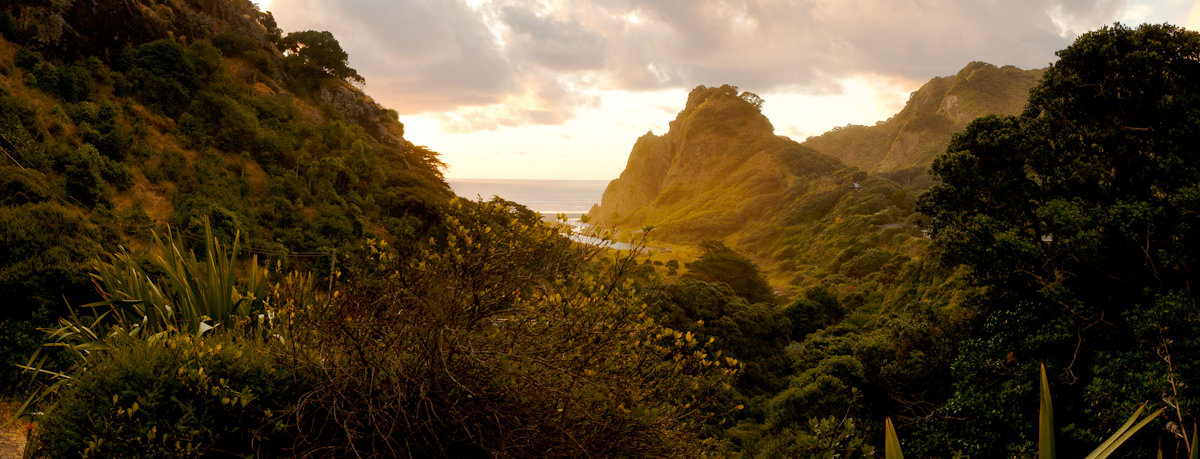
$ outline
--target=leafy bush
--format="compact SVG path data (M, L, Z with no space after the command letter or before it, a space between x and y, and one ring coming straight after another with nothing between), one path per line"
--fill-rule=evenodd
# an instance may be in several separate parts
M174 117L186 110L193 92L199 88L201 81L201 75L190 60L183 46L170 40L163 39L141 45L131 53L131 66L125 77L129 82L129 90L135 93L148 105L152 106L158 111Z
M706 241L700 244L703 253L697 260L686 265L689 271L685 275L709 282L723 282L729 285L735 293L751 302L775 303L776 297L774 293L756 265L752 261L729 248L719 241Z
M244 457L248 455L271 455L287 445L283 429L283 414L302 386L285 367L281 367L258 345L225 335L201 339L183 335L175 335L159 341L131 340L111 342L108 352L89 358L89 369L61 391L57 408L44 418L35 444L48 456L155 458L182 457Z
M107 206L110 198L107 188L108 184L101 175L102 168L105 164L98 151L89 144L84 144L68 158L63 180L65 189L70 197L88 206Z
M652 289L646 296L649 311L658 323L673 329L696 334L698 340L705 341L712 339L712 347L743 362L745 368L735 387L748 395L759 395L779 389L790 370L791 363L782 349L791 342L792 323L774 305L759 303L752 304L736 294L726 283L711 283L685 277L679 281Z
M97 300L87 276L87 263L103 251L102 246L95 241L103 240L101 233L74 212L55 202L41 202L0 207L0 292L4 292L6 299L0 307L0 316L5 332L0 334L0 393L8 390L17 380L15 363L25 363L41 342L42 335L34 329L52 324L54 317L66 312L63 307L64 299L79 304Z
M739 365L735 360L714 358L694 335L660 328L644 313L644 304L625 283L631 259L617 260L613 271L594 272L587 262L600 249L576 245L540 222L540 215L506 202L472 203L457 200L447 214L444 233L433 240L396 253L377 243L367 255L373 259L325 312L282 311L293 337L304 337L293 364L310 374L316 385L295 411L302 442L333 456L496 457L697 456L706 445L696 437L700 410L725 389Z

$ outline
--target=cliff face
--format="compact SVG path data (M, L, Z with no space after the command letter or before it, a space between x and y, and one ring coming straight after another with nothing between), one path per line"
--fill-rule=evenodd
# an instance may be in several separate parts
M983 62L973 62L953 76L933 78L913 94L903 110L891 118L874 126L846 126L809 139L803 144L817 151L836 157L846 163L868 171L886 173L915 167L924 168L948 145L951 134L964 128L971 120L987 114L1016 115L1023 109L1029 91L1041 77L1043 70L1022 70L1013 66L997 67Z
M774 134L771 124L757 109L758 96L738 93L735 87L709 88L702 86L692 91L686 105L663 135L645 134L633 147L625 171L607 187L600 204L590 213L600 224L630 229L653 225L656 239L689 244L713 238L752 256L768 267L795 274L796 286L806 282L802 277L816 273L835 273L853 278L918 254L925 242L913 221L915 196L930 182L924 170L947 145L951 136L975 118L989 113L1016 114L1023 108L1029 91L1042 73L975 62L953 76L934 78L914 93L901 113L874 126L846 126L800 143Z
M720 239L742 229L776 207L795 184L844 168L837 160L814 152L788 139L774 135L772 125L754 103L756 96L738 93L736 87L726 86L711 88L700 86L691 92L686 106L670 124L670 131L660 136L649 133L637 140L631 152L625 172L607 187L600 206L593 208L591 215L606 224L627 227L654 225L661 229L660 236L678 240Z

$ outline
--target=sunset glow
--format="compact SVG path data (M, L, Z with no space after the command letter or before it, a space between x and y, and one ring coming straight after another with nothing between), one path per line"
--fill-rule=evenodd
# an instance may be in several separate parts
M271 10L284 30L331 30L350 54L350 64L367 79L366 91L381 104L399 111L409 140L442 153L447 177L611 179L619 175L634 140L649 131L661 135L686 101L687 92L694 86L731 84L764 97L764 111L780 134L799 140L845 124L874 124L900 111L911 92L933 77L951 75L973 60L1025 68L1042 68L1055 60L1054 51L1068 45L1079 33L1110 23L1170 22L1195 27L1200 13L1193 2L1180 0L1080 2L960 2L948 0L905 5L888 2L818 3L804 7L767 0L751 1L736 7L724 2L659 2L642 6L587 0L542 1L494 0L432 2L398 1L383 6L368 1L262 0L259 8Z

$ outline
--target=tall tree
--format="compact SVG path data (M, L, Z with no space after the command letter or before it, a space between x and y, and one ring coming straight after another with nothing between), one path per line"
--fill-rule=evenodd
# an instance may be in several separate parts
M962 448L975 455L1004 450L1003 445L1029 445L1029 432L1012 428L1030 422L1012 410L1029 411L1036 365L1043 360L1057 381L1063 424L1080 421L1086 427L1070 431L1060 449L1082 448L1103 431L1110 431L1126 407L1145 400L1179 406L1172 417L1181 426L1195 397L1184 388L1200 379L1195 363L1180 361L1179 356L1198 356L1194 338L1200 321L1191 287L1200 250L1200 154L1200 34L1170 25L1143 25L1133 30L1119 24L1083 35L1060 56L1031 94L1028 106L1020 117L985 117L970 124L935 162L930 172L941 181L920 199L919 210L929 216L932 233L946 263L970 265L977 282L990 288L985 310L957 365L960 391L945 409L973 419L961 425Z
M348 55L342 48L334 36L329 31L308 31L290 33L283 40L284 47L290 54L298 56L306 63L320 68L332 76L361 84L366 81L354 69L348 66Z

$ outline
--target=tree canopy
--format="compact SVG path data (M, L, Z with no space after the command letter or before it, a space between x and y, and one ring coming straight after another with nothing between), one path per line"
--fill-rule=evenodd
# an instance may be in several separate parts
M1061 59L1046 71L1043 81L1033 89L1026 111L1019 117L985 117L972 122L934 163L930 172L941 181L919 200L946 264L970 266L978 283L990 288L975 339L967 341L960 363L960 391L947 407L978 418L971 424L983 432L1006 419L978 402L1029 400L1028 371L1044 360L1068 403L1091 407L1092 414L1068 409L1065 418L1096 417L1096 426L1117 422L1094 413L1148 399L1180 404L1180 388L1197 380L1196 367L1169 356L1197 355L1193 337L1198 330L1195 295L1190 286L1200 248L1200 213L1200 158L1195 151L1200 132L1200 34L1170 25L1143 25L1133 30L1119 24L1083 35L1072 46L1057 53ZM991 435L998 443L977 445L982 451L1015 442ZM1086 442L1093 433L1083 429L1071 432L1071 439ZM979 396L1000 391L999 399Z
M290 33L282 40L284 49L291 54L299 57L306 63L320 68L330 75L360 84L366 82L355 70L348 65L348 55L342 48L334 36L329 31L316 31L310 30Z
M751 302L761 302L772 303L776 300L774 293L756 265L752 261L729 248L722 241L703 241L700 245L703 254L695 261L687 264L688 271L687 276L708 282L723 282L729 285L737 295Z

